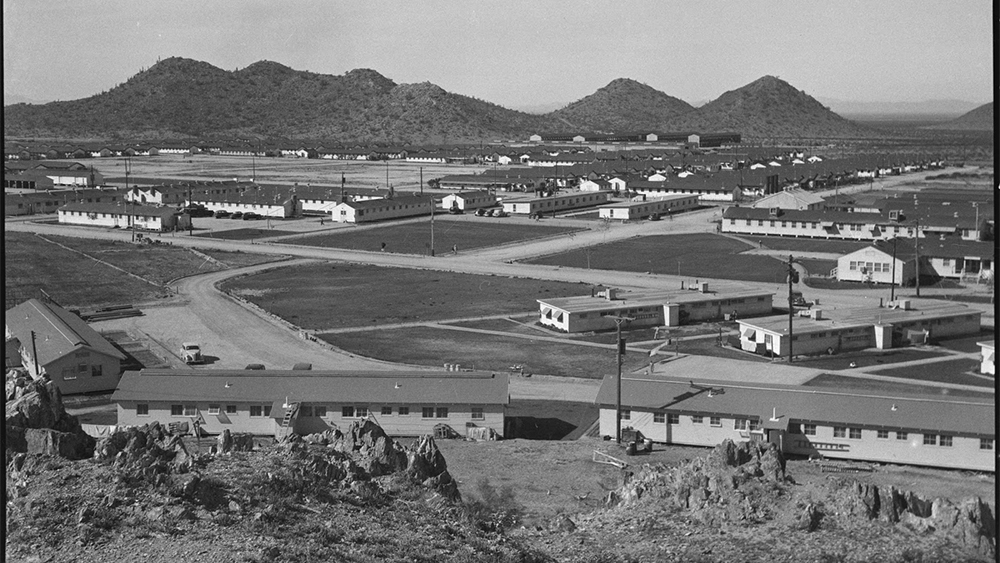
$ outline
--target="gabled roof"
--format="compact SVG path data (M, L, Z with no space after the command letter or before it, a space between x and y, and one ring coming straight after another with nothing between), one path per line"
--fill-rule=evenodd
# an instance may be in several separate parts
M418 205L423 204L430 205L433 199L431 196L421 196L396 196L392 198L345 202L337 204L348 206L354 209L366 209L384 207L387 205Z
M446 404L506 405L509 401L509 374L484 372L390 371L312 371L308 372L280 370L199 370L195 372L175 370L147 370L125 371L112 398L113 401L212 401L269 402L287 399L292 402L423 404L427 405Z
M59 208L60 211L76 211L88 213L106 213L117 214L125 216L151 216L168 217L177 214L177 210L170 207L159 207L144 205L134 205L130 203L120 205L115 203L75 203L71 202L66 204Z
M989 437L995 437L994 419L995 401L987 398L951 399L938 393L922 394L916 387L913 393L885 393L862 387L852 388L849 383L835 389L808 386L802 379L811 379L805 369L798 375L793 367L690 356L658 365L658 372L651 375L628 374L622 377L622 407L737 418L756 418L765 422L775 413L785 425L791 420L798 422L918 432ZM604 378L596 399L598 405L613 408L616 402L616 376ZM745 373L756 365L771 371L780 368L788 371L789 384L776 383L772 377L765 380ZM723 391L708 395L707 387Z
M77 316L56 305L47 303L36 299L31 299L5 312L5 321L7 329L26 347L31 347L31 333L35 332L35 347L37 351L39 365L43 366L77 350L88 349L123 360L125 356L85 322Z

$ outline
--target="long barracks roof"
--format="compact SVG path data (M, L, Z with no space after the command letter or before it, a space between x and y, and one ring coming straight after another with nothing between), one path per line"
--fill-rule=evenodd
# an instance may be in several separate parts
M159 207L144 205L135 205L123 203L120 205L116 203L76 203L72 202L66 204L59 208L60 211L76 211L90 213L105 213L116 214L124 216L152 216L167 217L179 213L176 209L169 207Z
M433 198L430 195L426 196L412 195L414 196L398 195L391 198L346 202L337 205L345 205L355 209L363 209L380 208L389 205L395 206L402 205L417 205L424 204L430 206Z
M182 371L178 370L145 370L124 372L112 399L117 402L130 401L209 401L270 402L287 398L291 402L418 404L507 404L509 400L509 378L507 373L416 371L412 372L344 371L212 370Z
M623 376L621 392L623 408L658 410L672 413L767 420L775 413L783 425L791 422L842 426L993 438L995 434L994 419L995 401L988 399L949 399L939 395L893 394L846 386L833 390L808 386L738 381L713 381L720 369L716 362L709 370L700 370L690 363L671 368L671 362L657 368L665 371L659 374ZM606 377L595 400L600 407L613 407L616 402L616 377ZM739 372L747 362L731 361L728 371ZM708 388L715 390L710 396Z
M797 335L806 333L826 331L833 329L843 330L848 328L872 326L878 324L885 324L903 323L918 320L929 320L958 317L968 315L982 315L981 311L970 308L964 305L925 299L918 300L910 299L913 308L909 310L889 308L876 308L824 309L821 320L805 317L793 316L793 333ZM737 321L743 326L776 333L787 332L788 318L785 314Z
M10 333L17 338L23 346L31 348L31 333L35 332L35 346L39 365L43 366L78 349L89 349L124 361L125 356L85 322L77 316L56 305L46 303L37 299L30 299L5 312L5 324Z
M611 310L624 309L647 306L659 306L669 303L691 303L718 300L738 299L762 296L772 296L775 292L768 290L755 290L739 289L719 291L714 291L707 293L682 289L654 291L638 293L618 293L616 300L609 300L603 297L589 296L579 296L544 299L537 299L538 303L572 313L577 312L586 312L598 310Z

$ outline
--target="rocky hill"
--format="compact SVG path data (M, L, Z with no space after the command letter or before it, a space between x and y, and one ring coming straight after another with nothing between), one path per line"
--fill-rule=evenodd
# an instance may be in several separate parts
M672 119L669 123L672 130L689 130L703 132L739 132L746 138L866 138L882 136L887 134L857 124L841 117L804 92L773 76L765 76L747 85L725 93L706 105Z
M481 480L473 492L455 480L433 438L424 437L404 446L371 421L356 421L346 429L281 440L225 433L213 439L177 435L156 423L117 431L83 448L47 447L79 433L79 423L65 412L53 385L8 378L7 401L5 560L98 562L121 560L180 563L210 561L356 561L361 563L392 561L532 562L731 561L845 561L897 563L912 561L992 561L996 554L996 525L993 506L976 497L957 504L835 475L820 482L795 481L775 445L727 440L706 455L668 465L630 463L598 508L565 509L543 525L519 526L521 511L514 494L542 493L526 480L498 490ZM11 427L47 429L67 435L59 439L11 440ZM507 468L507 474L560 470L538 458L531 468ZM477 455L488 455L498 444L476 444Z
M567 131L593 131L603 133L613 133L669 130L670 119L694 109L690 104L653 88L630 79L621 78L613 81L594 93L548 115L565 122Z
M952 130L959 131L992 131L994 128L994 103L990 102L979 107L953 120L932 126L927 127L927 129Z
M318 138L347 141L436 142L482 141L497 138L524 136L526 131L547 131L555 127L552 119L509 110L494 104L448 92L430 83L399 85L370 69L360 69L338 76L299 71L265 60L234 71L225 71L202 61L169 57L110 90L81 100L48 103L39 106L20 104L4 107L4 135L68 138L166 138L211 136L215 137Z

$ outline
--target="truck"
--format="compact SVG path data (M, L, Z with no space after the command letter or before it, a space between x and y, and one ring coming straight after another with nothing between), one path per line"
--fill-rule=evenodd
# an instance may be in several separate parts
M202 364L204 361L199 344L192 342L184 342L181 346L180 355L184 362L189 365L194 364Z
M812 307L813 303L806 300L801 292L797 291L792 291L791 295L793 307L798 307L807 309Z

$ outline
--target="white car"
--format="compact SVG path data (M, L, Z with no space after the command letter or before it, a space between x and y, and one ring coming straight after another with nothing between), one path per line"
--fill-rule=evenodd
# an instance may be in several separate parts
M186 364L202 364L204 361L200 347L197 343L189 342L183 342L181 348L181 357Z

